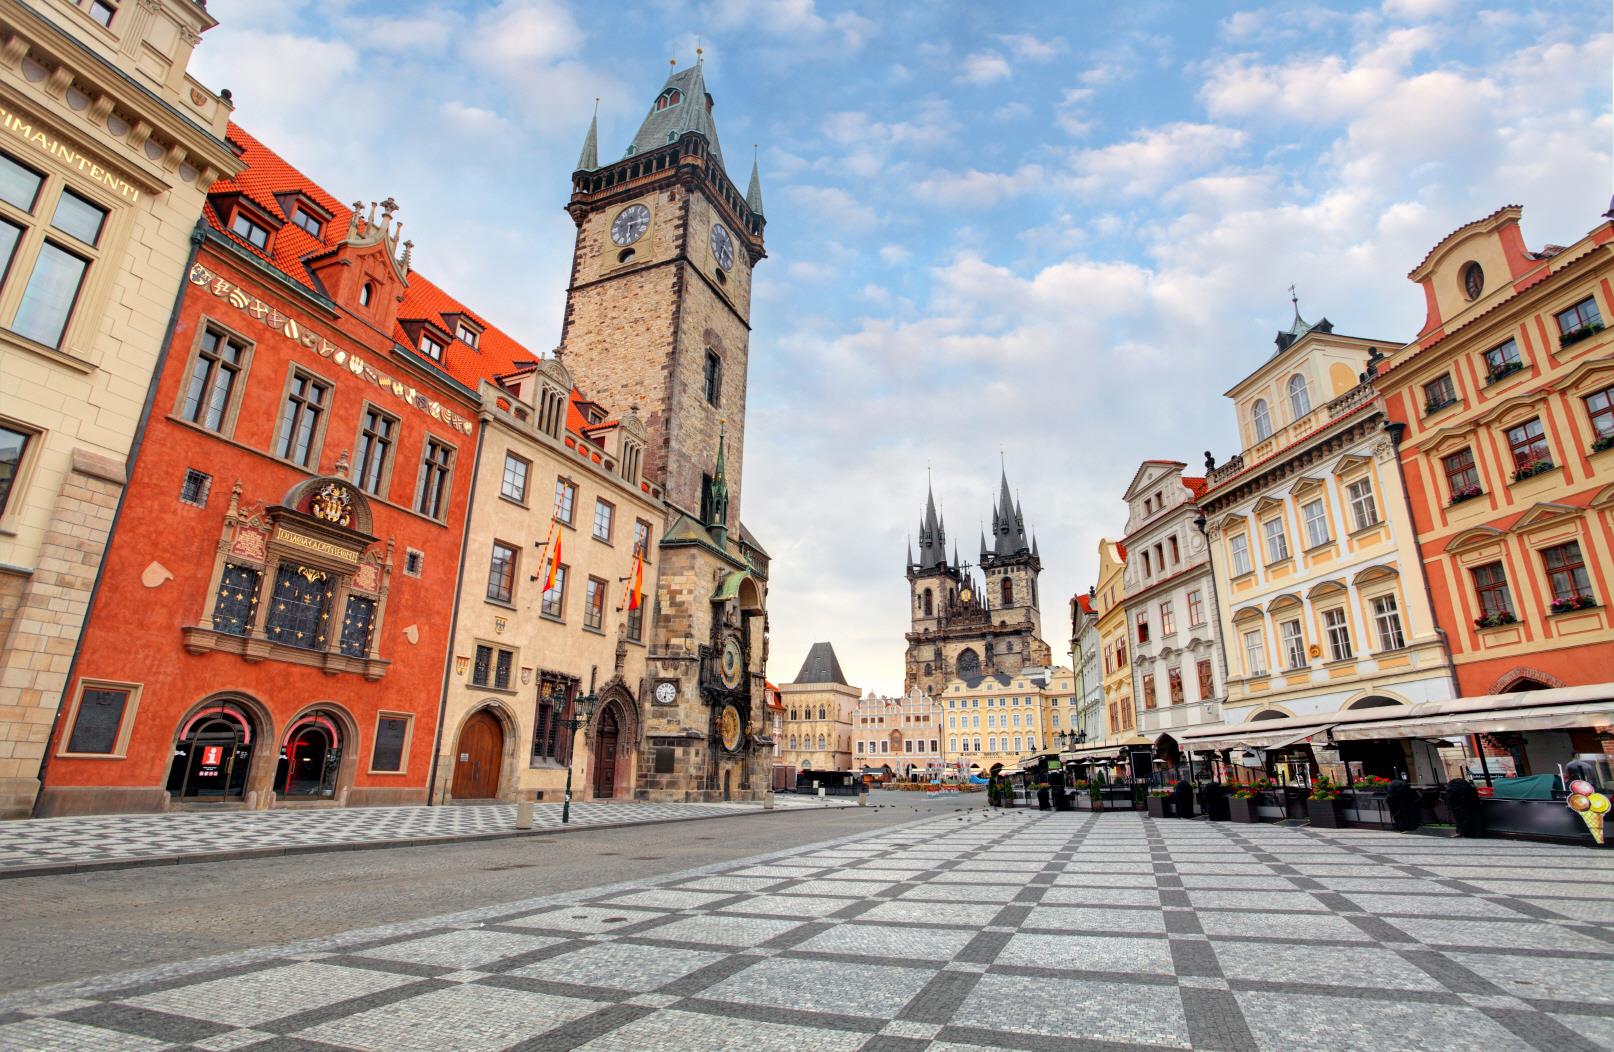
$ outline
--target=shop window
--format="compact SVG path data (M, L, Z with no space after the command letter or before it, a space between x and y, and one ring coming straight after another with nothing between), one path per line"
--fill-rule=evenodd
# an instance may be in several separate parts
M215 631L238 636L247 636L255 619L261 571L245 565L226 564L223 569L212 616L212 625Z
M592 535L595 539L609 543L612 536L614 509L613 505L602 499L597 498L592 531Z
M264 226L255 221L244 212L237 211L231 223L231 230L249 244L260 250L266 250L270 237L270 231Z
M179 500L184 503L198 507L205 507L208 499L212 479L210 475L193 469L187 469L183 478Z
M1542 549L1540 554L1547 572L1555 608L1560 604L1576 604L1591 597L1589 578L1578 541Z
M270 641L306 649L324 649L327 644L331 600L334 594L334 581L326 571L285 563L278 568L266 626L266 634Z
M492 546L486 592L486 598L496 602L508 604L513 602L513 591L519 552L514 546L495 541Z
M293 369L282 406L276 450L276 456L305 468L317 468L323 431L323 421L331 386L301 370Z
M1333 608L1322 612L1326 638L1328 642L1331 661L1349 660L1353 654L1346 614L1342 608Z
M356 461L354 465L354 480L359 487L367 492L384 497L390 473L396 433L399 423L398 419L367 405L362 418Z
M245 367L249 348L246 343L209 324L204 325L184 390L184 395L179 408L179 417L209 430L228 434L233 428L233 417L238 405L240 376Z
M447 509L453 450L451 446L433 437L426 437L419 473L417 492L416 511L432 519L441 521L447 515Z
M1349 484L1347 488L1347 496L1353 519L1355 531L1361 531L1378 524L1380 519L1370 479L1363 478Z
M1397 600L1393 594L1374 598L1371 603L1376 633L1381 651L1390 651L1402 649L1406 646Z
M552 586L543 592L539 611L545 616L556 619L563 619L565 591L568 568L563 565L554 567L554 578Z
M119 751L120 737L131 696L131 688L103 686L84 686L81 690L72 728L64 751L73 754L112 754Z
M0 425L0 515L4 515L10 504L14 485L21 472L24 460L34 435L10 426Z
M574 483L562 478L556 481L553 511L554 519L571 526L574 522L575 506L577 488Z
M340 639L340 649L343 654L357 658L366 658L369 654L376 607L376 600L351 594L347 599Z
M371 772L384 773L402 772L412 718L407 716L382 714L378 718L370 766Z
M501 481L501 495L520 504L525 504L528 478L531 467L530 462L507 451Z
M99 257L99 242L109 211L62 185L61 177L49 177L0 153L0 277L7 288L22 282L23 292L8 326L14 333L52 349L61 346L87 274Z
M606 592L606 581L595 577L589 577L586 583L585 594L584 627L597 631L602 631Z
M1503 566L1499 561L1472 568L1471 575L1483 617L1488 618L1505 617L1510 620L1517 617Z
M345 742L337 716L330 712L315 710L300 719L289 728L283 744L274 782L275 792L288 799L330 798L334 796Z

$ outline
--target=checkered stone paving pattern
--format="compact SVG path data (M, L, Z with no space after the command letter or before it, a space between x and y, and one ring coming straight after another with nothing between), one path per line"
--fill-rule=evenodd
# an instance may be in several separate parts
M475 805L172 813L53 818L0 823L0 876L32 874L42 867L95 867L140 862L324 850L349 845L399 845L514 834L514 804ZM575 827L618 825L761 812L762 804L749 802L670 804L623 802L581 802L571 805L570 824ZM855 806L850 799L778 795L775 799L776 810ZM561 828L562 804L535 804L533 828L535 832Z
M1614 853L1503 841L1455 841L1377 833L1150 820L1134 814L1050 814L1023 811L956 814L671 875L0 997L0 1051L49 1049L326 1050L336 1049L841 1050L1261 1050L1327 1049L1354 1052L1614 1049L1614 929L1608 922Z

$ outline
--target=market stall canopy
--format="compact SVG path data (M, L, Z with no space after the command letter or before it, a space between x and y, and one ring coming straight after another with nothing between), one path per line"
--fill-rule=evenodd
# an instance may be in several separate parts
M1200 751L1236 748L1274 749L1312 739L1318 742L1413 738L1439 738L1480 733L1561 729L1614 725L1614 683L1595 684L1342 711L1333 713L1203 727L1181 733L1179 740L1184 748Z
M1015 767L1011 768L1005 768L998 771L999 776L1014 775L1024 773L1023 769L1020 767Z
M1132 738L1116 740L1106 744L1090 746L1084 748L1064 751L1060 753L1061 760L1078 761L1116 756L1124 750L1151 747L1154 740L1141 736L1133 736Z

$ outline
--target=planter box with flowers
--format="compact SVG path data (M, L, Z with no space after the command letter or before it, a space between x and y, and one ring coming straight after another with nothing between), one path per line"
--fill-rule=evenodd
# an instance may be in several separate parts
M1517 623L1518 619L1511 611L1499 611L1474 619L1475 628L1482 629L1496 628Z
M1598 453L1609 449L1614 448L1614 434L1602 435L1593 440L1590 447L1591 453Z
M1258 812L1260 796L1270 788L1270 784L1265 778L1257 781L1237 786L1233 791L1228 801L1230 820L1235 822L1258 823L1262 820Z
M1479 485L1473 485L1453 492L1448 506L1453 506L1478 497L1484 495L1484 491Z
M1523 361L1508 361L1489 369L1487 375L1487 384L1494 384L1524 369Z
M1343 804L1340 787L1331 779L1325 776L1317 779L1313 786L1307 801L1308 816L1312 826L1320 828L1346 828L1343 813Z
M1386 794L1391 779L1368 775L1353 780L1351 784L1351 798L1345 801L1345 820L1347 824L1381 828L1392 827Z
M1555 614L1571 612L1595 607L1599 605L1595 597L1588 594L1581 594L1553 600L1551 604L1551 612Z
M1431 416L1457 404L1457 399L1453 398L1442 401L1436 401L1433 399L1427 399L1424 408L1424 413L1426 417Z
M1517 483L1552 470L1554 465L1551 459L1545 456L1539 456L1530 459L1518 465L1512 475L1513 482Z
M1174 808L1170 789L1150 789L1146 802L1148 814L1153 818L1168 818L1174 816Z
M1594 335L1604 329L1603 323L1599 321L1562 334L1560 342L1560 349L1571 345Z
M1097 811L1102 810L1102 799L1098 788L1090 782L1085 780L1076 780L1069 785L1075 809L1081 811Z

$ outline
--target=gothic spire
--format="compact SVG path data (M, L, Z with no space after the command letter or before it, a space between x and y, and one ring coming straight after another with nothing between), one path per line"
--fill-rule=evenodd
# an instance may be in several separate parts
M720 541L726 542L727 535L729 498L726 480L725 455L726 429L720 420L719 444L711 487L711 519L707 524L719 535Z
M582 171L594 171L600 167L598 159L598 136L597 121L599 100L595 99L595 108L578 163L577 170Z
M754 153L753 167L746 195L746 203L749 210L758 215L764 215L763 202L759 175L758 160Z

